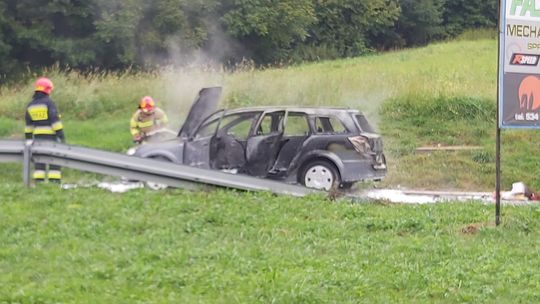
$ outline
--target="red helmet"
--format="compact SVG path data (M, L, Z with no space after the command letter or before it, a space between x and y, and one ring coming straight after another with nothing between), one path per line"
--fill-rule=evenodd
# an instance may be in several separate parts
M150 113L154 111L155 107L155 103L152 97L148 96L146 96L142 98L139 104L139 108L144 112L146 113Z
M35 91L44 92L42 93L50 94L52 91L54 87L52 81L49 79L45 77L39 77L35 83Z

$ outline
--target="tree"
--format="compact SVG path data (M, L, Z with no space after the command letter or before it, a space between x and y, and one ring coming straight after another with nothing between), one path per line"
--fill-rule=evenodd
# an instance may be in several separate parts
M396 32L403 40L401 44L405 46L424 45L433 40L444 37L445 33L443 25L443 9L445 2L437 0L400 0L401 10L401 14L398 20L396 28Z
M444 18L448 35L455 36L467 29L474 28L497 28L498 12L498 1L496 0L477 1L461 0L453 0L451 1L447 1L444 12Z
M367 53L373 49L375 42L371 40L372 34L379 30L393 27L393 26L399 15L399 5L393 0L317 0L315 7L317 22L310 28L310 36L306 43L315 54L305 54L304 56L319 58L333 58L355 56Z
M226 4L221 8L226 12L222 20L224 23L227 33L236 38L248 49L256 60L260 62L275 62L287 59L292 49L293 44L297 41L302 41L306 39L309 27L316 22L316 17L312 1L308 0L283 0L279 1L257 0L232 0L232 3Z
M91 7L84 1L77 1L59 0L55 1L35 0L5 0L4 5L4 13L2 14L10 28L12 49L9 53L24 65L40 67L49 66L57 62L66 65L78 67L90 64L96 59L92 42L93 19Z
M205 1L171 0L162 0L148 3L143 13L143 17L139 25L136 36L138 45L139 55L139 62L151 65L173 63L189 58L194 51L200 49L208 39L209 34L209 30L205 21L206 14L210 14L213 10L214 5Z
M477 1L461 0L216 0L5 0L0 3L0 77L25 68L37 69L57 64L61 67L71 67L86 69L97 67L107 70L117 70L132 66L146 68L167 64L189 61L197 54L223 62L253 59L260 64L271 64L281 62L338 58L362 55L378 49L420 45L436 40L454 36L469 28L495 27L497 23L497 0Z
M3 78L13 70L14 66L14 61L10 55L11 49L10 33L7 20L5 18L5 12L4 3L0 3L0 78Z

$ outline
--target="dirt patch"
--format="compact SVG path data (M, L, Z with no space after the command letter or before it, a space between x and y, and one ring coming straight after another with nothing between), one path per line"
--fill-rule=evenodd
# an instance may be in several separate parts
M475 234L485 226L483 223L476 223L474 224L470 224L462 228L461 231L462 234L471 235Z

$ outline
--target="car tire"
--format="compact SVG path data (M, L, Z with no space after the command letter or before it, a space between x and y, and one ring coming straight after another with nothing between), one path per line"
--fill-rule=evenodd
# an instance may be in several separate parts
M341 179L338 171L334 164L328 161L322 160L318 160L307 163L303 166L303 170L301 170L300 179L299 178L300 183L306 187L311 188L328 191L332 189L336 189L341 183Z
M169 185L160 183L149 181L145 182L145 183L147 187L153 190L162 190L168 188L168 186ZM161 161L165 162L169 162L171 161L167 158L163 156L153 156L149 158L152 159Z

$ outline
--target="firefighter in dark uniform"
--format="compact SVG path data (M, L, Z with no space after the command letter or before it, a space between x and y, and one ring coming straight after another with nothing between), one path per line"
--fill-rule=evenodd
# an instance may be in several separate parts
M25 131L25 138L28 140L44 140L65 142L63 127L56 105L49 97L53 89L53 84L51 80L42 76L35 82L35 92L31 102L26 106L25 120L26 124ZM60 183L62 177L60 167L55 165L50 165L47 171L46 164L40 163L35 163L34 167L33 178L36 182L41 182L47 179L52 182Z

